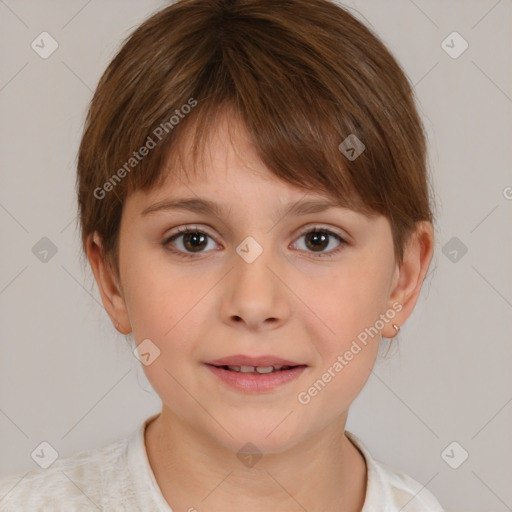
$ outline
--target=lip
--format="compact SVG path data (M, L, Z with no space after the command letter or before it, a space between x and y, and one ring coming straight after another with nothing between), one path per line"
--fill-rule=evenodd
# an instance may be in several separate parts
M241 354L237 354L219 359L206 362L207 365L220 366L259 366L263 367L267 366L307 366L302 363L296 362L271 355L266 355L255 357Z
M290 369L278 371L266 374L254 374L232 371L207 363L206 367L225 384L239 391L247 393L259 393L272 391L276 388L294 380L300 376L307 367L306 365L300 365ZM265 366L262 364L254 365L253 363L246 366ZM266 366L273 366L270 363Z

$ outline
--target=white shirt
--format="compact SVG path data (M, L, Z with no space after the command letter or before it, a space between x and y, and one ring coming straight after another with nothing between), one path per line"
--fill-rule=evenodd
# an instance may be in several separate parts
M39 468L0 479L0 512L53 512L57 511L74 512L96 511L111 512L172 512L171 508L162 495L148 460L144 438L145 426L160 413L146 419L130 436L99 448L79 452L73 456L55 460L47 469ZM362 512L443 512L439 503L433 495L417 481L372 458L364 444L353 434L346 431L347 435L365 457L367 468L367 491ZM197 504L191 503L190 510L201 509L199 499Z

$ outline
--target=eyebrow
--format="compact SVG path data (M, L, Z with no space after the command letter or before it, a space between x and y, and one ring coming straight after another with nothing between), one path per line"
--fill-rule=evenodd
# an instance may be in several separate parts
M164 200L151 205L141 212L142 217L143 216L162 211L184 210L196 213L211 214L221 217L226 214L226 207L210 200L201 198L177 198L170 200ZM339 202L324 200L307 200L303 201L299 200L285 205L276 212L278 218L282 216L295 215L304 215L322 212L328 209L342 206Z

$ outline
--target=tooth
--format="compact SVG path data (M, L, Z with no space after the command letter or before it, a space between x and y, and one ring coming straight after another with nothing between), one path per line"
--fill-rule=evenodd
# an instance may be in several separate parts
M239 372L241 367L239 366L228 366L229 370L230 370L234 371Z
M240 372L245 373L251 373L255 371L255 367L253 366L241 366L240 368Z
M256 367L256 372L261 373L270 373L274 371L274 367L270 366L268 367Z

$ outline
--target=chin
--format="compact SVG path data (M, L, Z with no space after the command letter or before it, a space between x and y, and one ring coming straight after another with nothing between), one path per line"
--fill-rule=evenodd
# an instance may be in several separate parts
M216 433L215 441L223 446L237 455L245 450L252 451L262 454L276 454L284 452L294 447L299 440L297 436L290 430L290 426L279 425L283 418L281 417L278 421L272 422L256 423L248 421L241 421L237 424L233 422L229 424L228 430L232 437L228 433L223 430Z

